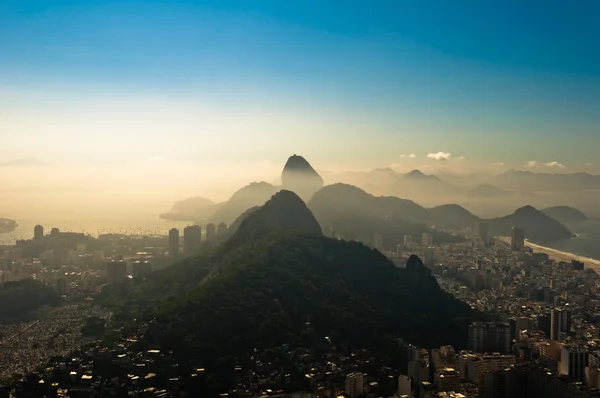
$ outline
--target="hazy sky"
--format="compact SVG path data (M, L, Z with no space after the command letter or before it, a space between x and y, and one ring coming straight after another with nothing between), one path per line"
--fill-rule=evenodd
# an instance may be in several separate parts
M600 145L600 4L597 0L493 1L343 1L301 0L243 1L109 0L61 1L1 0L0 13L0 173L5 176L27 167L60 170L68 184L104 170L125 172L124 181L150 175L147 169L168 171L157 182L187 182L229 164L224 175L241 177L281 168L289 154L302 154L320 169L366 168L392 165L400 169L445 167L467 170L519 168L542 170L600 172L596 164Z

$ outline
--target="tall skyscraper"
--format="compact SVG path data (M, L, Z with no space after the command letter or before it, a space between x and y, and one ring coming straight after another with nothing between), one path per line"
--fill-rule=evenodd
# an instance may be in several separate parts
M215 224L211 223L210 223L206 225L206 240L213 240L216 235L217 228Z
M570 332L571 326L571 320L572 314L570 310L566 309L553 309L551 313L550 330L550 340L560 340L560 334L562 333L566 334Z
M519 227L513 227L512 229L512 233L511 246L513 251L521 251L524 249L525 245L525 232L523 228Z
M422 233L422 246L427 247L433 245L433 242L432 235L428 233L424 233L423 235Z
M151 263L148 261L143 261L137 260L139 261L135 261L132 265L132 274L133 278L138 278L150 273L151 271Z
M356 398L364 395L364 377L363 373L358 372L356 373L351 373L346 376L345 383L345 392L348 397L352 398Z
M40 246L43 244L44 234L44 227L41 225L36 225L34 228L34 237L33 239L36 246Z
M585 369L588 364L588 353L585 348L576 346L564 346L561 351L560 369L559 370L561 374L568 375L570 378L579 382L585 382Z
M375 234L374 237L374 248L381 251L382 249L383 251L383 236L380 234Z
M179 239L180 239L179 235L179 231L177 228L173 228L169 230L169 255L173 257L175 257L179 255L179 250L180 246Z
M403 242L405 247L408 247L412 241L412 236L410 235L405 235L404 238L404 242Z
M408 376L404 375L400 375L398 378L398 395L399 397L403 396L407 396L410 397L412 392L411 385L412 384L411 380Z
M183 252L185 256L190 256L196 254L198 251L201 243L202 233L202 228L196 224L192 226L188 226L184 228L184 235Z
M124 281L127 277L126 269L126 265L125 261L121 260L111 260L107 265L107 284L111 284L118 283Z
M477 353L494 352L507 353L511 351L511 333L510 324L503 322L474 322L469 328L469 349Z

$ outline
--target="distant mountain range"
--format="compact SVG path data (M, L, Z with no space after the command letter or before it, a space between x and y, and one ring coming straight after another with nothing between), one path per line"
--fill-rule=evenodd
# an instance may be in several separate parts
M600 189L600 176L586 173L557 174L543 173L536 173L529 171L509 170L509 171L491 178L490 182L503 188L518 191L524 191L529 192L534 191L577 190Z
M572 207L566 206L555 206L547 208L541 210L542 212L556 220L566 224L581 223L587 221L588 217L582 212Z
M387 237L385 244L389 248L401 241L404 234L420 234L426 232L437 234L437 241L452 241L452 237L434 229L442 227L460 228L473 227L477 222L487 221L493 234L509 235L512 226L522 226L529 240L545 243L569 238L574 236L560 221L582 218L576 209L549 208L542 212L529 205L519 207L514 213L501 217L482 219L458 204L450 204L426 208L409 199L401 199L395 195L375 196L354 185L339 183L322 187L323 180L307 161L300 156L294 155L288 159L282 173L283 186L302 195L307 201L308 206L325 232L372 243L373 235L378 233ZM403 175L387 168L364 173L352 173L352 179L358 179L368 185L386 185L390 191L403 193L402 197L411 197L416 191L421 195L436 196L438 192L455 195L462 191L465 196L479 200L503 200L510 197L527 198L522 192L511 191L489 183L483 183L469 189L460 188L433 175L427 175L416 169ZM263 204L281 188L265 182L250 184L233 194L227 202L216 204L204 198L192 198L176 203L170 213L164 214L164 218L181 219L187 216L189 221L223 222L230 224L249 209ZM528 173L538 177L542 174Z
M492 233L499 235L510 235L513 226L524 227L526 238L538 242L550 242L570 238L574 236L564 225L529 205L518 209L512 214L498 218L484 220L474 215L464 208L455 204L439 206L427 209L409 200L392 197L375 197L356 187L344 184L336 184L325 187L314 195L308 205L323 227L339 225L360 218L374 220L391 220L408 234L414 231L417 224L441 227L466 228L473 228L477 222L486 221ZM383 231L388 230L382 221L376 227L380 228L382 235L387 235ZM399 234L393 234L396 244L401 241ZM359 230L362 226L355 222L354 230ZM368 224L363 219L363 227Z

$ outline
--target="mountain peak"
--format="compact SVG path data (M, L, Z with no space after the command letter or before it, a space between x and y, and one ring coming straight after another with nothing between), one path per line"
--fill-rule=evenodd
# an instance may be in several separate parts
M532 206L530 205L526 205L517 209L514 214L517 215L536 214L541 212Z
M282 180L283 188L294 192L305 200L309 200L315 192L323 187L323 180L321 177L305 158L295 154L287 160L282 173Z
M558 221L562 223L575 223L584 222L588 220L587 216L582 212L575 208L567 206L555 206L547 208L540 210L545 214Z
M280 232L291 231L307 233L317 235L322 235L322 231L320 226L311 212L303 201L296 193L286 190L281 190L274 195L262 206L251 212L245 218L241 223L238 229L232 237L227 243L228 246L239 243L260 239L271 234Z
M439 178L434 175L427 175L422 172L419 170L415 169L404 175L405 178L419 180L417 179L428 180L439 180Z

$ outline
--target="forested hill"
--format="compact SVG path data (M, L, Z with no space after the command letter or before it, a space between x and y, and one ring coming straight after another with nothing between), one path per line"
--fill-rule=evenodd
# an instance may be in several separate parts
M170 295L170 299L154 301L149 316L155 319L147 336L152 341L175 351L182 359L201 358L202 364L215 370L232 358L247 358L255 348L278 347L282 344L298 345L308 336L333 336L338 342L385 352L396 344L395 339L399 337L426 347L451 344L459 348L466 346L468 324L482 316L438 287L436 280L417 257L411 257L406 269L396 267L380 253L361 244L324 237L314 225L312 215L301 200L292 192L280 192L262 207L252 212L243 222L225 252L209 259L199 259L196 265L189 263L168 270L163 283L181 286L195 286ZM153 300L160 291L161 277L152 279L156 287L136 296L138 300ZM101 301L118 306L119 296L105 294ZM306 319L311 319L310 333L305 328ZM277 233L265 233L269 228Z
M60 297L56 291L40 282L30 279L25 279L20 281L8 282L0 285L0 322L18 320L27 315L28 312L34 311L45 305L54 306L60 302Z

